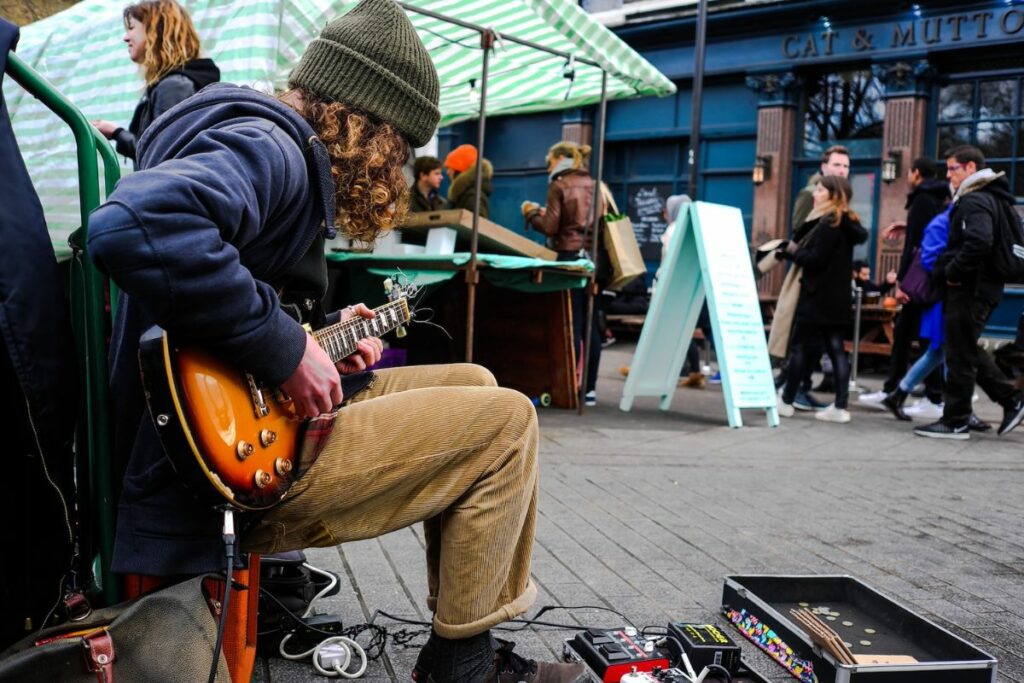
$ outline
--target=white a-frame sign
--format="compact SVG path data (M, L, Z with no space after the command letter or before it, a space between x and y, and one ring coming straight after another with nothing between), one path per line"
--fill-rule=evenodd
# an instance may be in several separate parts
M757 293L741 213L738 208L701 202L682 205L665 257L625 385L619 409L629 411L636 396L658 396L662 411L669 408L702 305L707 300L729 423L733 427L742 427L741 408L765 409L769 426L778 426L777 400Z

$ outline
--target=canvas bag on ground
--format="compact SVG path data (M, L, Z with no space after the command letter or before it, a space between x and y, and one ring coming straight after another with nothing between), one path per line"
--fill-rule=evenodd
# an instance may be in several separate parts
M53 681L76 683L94 683L107 680L114 681L177 683L207 681L218 627L204 593L203 577L197 577L125 603L95 611L85 619L46 629L19 642L0 655L0 682ZM223 655L218 663L217 682L229 683L230 676ZM106 662L107 672L99 671L97 662ZM82 636L81 631L94 631Z
M602 183L601 188L602 194L609 209L603 219L603 226L602 238L611 263L612 271L611 280L605 289L618 290L636 278L646 273L646 267L630 220L627 216L620 214L612 196L607 187Z

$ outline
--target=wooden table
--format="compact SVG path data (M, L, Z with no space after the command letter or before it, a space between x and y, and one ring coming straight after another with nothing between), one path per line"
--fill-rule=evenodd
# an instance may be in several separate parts
M859 346L859 354L891 355L894 338L894 322L896 315L900 312L900 307L891 308L876 304L863 304L861 308L861 336ZM843 343L847 352L852 352L853 346L852 341L847 341Z

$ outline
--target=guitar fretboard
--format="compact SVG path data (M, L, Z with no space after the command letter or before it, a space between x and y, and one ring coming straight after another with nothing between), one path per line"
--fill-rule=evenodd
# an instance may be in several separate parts
M370 336L379 337L410 320L407 299L403 298L374 309L376 316L371 319L356 317L323 328L312 333L315 341L324 349L335 363L355 352L359 341Z

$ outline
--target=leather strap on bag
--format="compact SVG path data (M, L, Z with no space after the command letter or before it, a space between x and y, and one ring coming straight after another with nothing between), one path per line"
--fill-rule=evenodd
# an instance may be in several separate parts
M113 640L106 629L100 629L83 637L83 644L87 670L96 674L97 683L114 683L113 664L116 658L114 648Z

